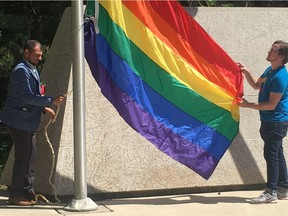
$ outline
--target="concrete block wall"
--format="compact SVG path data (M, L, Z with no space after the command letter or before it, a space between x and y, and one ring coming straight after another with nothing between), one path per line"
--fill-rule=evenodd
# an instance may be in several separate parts
M101 93L86 64L85 68L86 80L86 121L87 177L88 193L94 194L132 192L136 193L147 192L163 193L174 190L203 192L210 190L221 190L237 188L247 188L251 186L263 185L266 180L265 162L263 158L263 144L259 134L259 119L257 110L241 109L240 132L220 162L210 179L206 181L193 171L171 159L138 134L125 123L112 106ZM187 10L195 19L235 61L240 61L254 72L258 77L269 64L265 59L271 45L276 39L288 40L288 14L284 8L187 8ZM44 68L41 74L41 79L47 83L47 95L55 95L68 93L66 105L61 108L56 122L48 127L47 133L55 151L55 170L52 177L52 182L56 185L58 195L69 195L74 193L74 154L73 131L73 92L71 61L72 57L71 48L71 32L76 30L71 28L71 9L67 8L62 19L52 45ZM35 189L40 192L53 195L53 190L48 181L51 169L52 157L45 135L45 127L48 121L47 117L43 116L41 126L38 132L38 157L36 171ZM10 184L13 157L11 153L0 182ZM257 101L257 93L245 83L245 96L248 100ZM285 153L288 157L287 148L285 146Z

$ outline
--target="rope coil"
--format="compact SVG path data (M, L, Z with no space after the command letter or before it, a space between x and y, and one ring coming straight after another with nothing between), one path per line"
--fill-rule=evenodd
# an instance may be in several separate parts
M50 118L49 122L46 124L45 129L45 134L46 140L51 151L52 157L52 163L48 180L49 181L49 185L52 187L55 199L57 202L58 203L62 202L58 199L57 193L57 190L55 186L52 182L52 178L55 167L55 152L52 144L48 136L48 126L49 128L50 124L55 123L56 120L59 112L60 110L60 105L58 105L57 108L54 119L52 119ZM44 197L45 198L44 200L49 203L50 203L43 195L43 197L39 196L42 198ZM36 196L36 203L37 201L37 194Z

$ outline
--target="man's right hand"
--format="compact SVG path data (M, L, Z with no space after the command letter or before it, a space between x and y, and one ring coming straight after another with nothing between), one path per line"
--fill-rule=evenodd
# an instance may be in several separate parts
M53 104L59 106L57 105L61 105L66 101L66 97L60 95L60 96L57 97L53 99Z
M54 119L55 118L55 114L54 110L49 107L45 107L44 109L44 113L47 114L49 114L51 119Z

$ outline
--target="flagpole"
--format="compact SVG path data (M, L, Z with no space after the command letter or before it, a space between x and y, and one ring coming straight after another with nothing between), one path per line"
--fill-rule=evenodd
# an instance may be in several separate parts
M72 54L73 86L73 108L74 130L74 197L70 203L66 205L63 209L69 211L90 211L98 209L97 205L94 201L87 197L86 159L86 129L85 106L85 77L84 54L84 32L83 23L84 19L83 14L83 0L71 0L72 33Z

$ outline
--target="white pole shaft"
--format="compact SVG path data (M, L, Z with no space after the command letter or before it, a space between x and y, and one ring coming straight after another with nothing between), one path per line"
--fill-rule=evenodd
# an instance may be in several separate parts
M85 77L84 54L84 43L83 12L83 0L71 0L72 16L72 54L73 62L72 66L73 70L73 108L74 130L74 177L75 183L74 187L75 191L75 199L85 199L87 196L87 190L86 167L86 127L85 104Z

